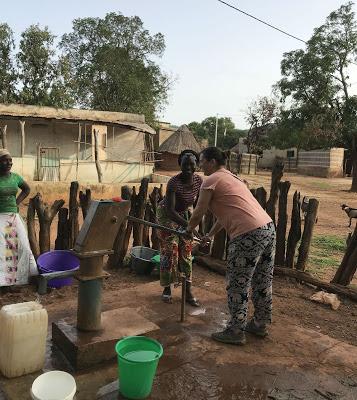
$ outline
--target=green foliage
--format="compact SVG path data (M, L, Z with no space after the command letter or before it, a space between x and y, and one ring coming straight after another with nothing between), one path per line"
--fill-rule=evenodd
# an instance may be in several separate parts
M12 54L15 47L14 43L13 32L10 27L6 24L0 24L0 102L7 103L12 102L16 100L16 88L17 76L13 61Z
M276 87L280 92L282 99L288 106L282 113L279 119L277 128L272 135L272 141L286 147L295 146L301 148L309 149L329 147L337 145L350 145L355 134L357 122L357 99L349 94L349 83L348 68L357 57L357 26L352 8L354 3L348 2L328 16L325 23L316 29L308 42L305 50L297 50L285 53L281 65L282 79L277 83Z
M309 272L319 277L319 278L326 279L326 275L333 275L341 262L344 253L346 248L346 244L344 239L335 235L315 235L312 240L311 253L309 259L308 273Z
M46 26L43 30L37 25L31 25L27 30L22 33L20 44L20 50L17 55L19 71L19 77L22 84L22 88L20 92L20 101L25 104L42 105L50 105L49 95L52 84L56 76L56 63L54 58L55 54L54 45L54 35L50 33Z
M103 18L83 18L74 20L72 32L64 35L60 45L69 64L76 101L82 106L102 110L143 113L149 121L154 120L156 113L162 109L167 99L167 93L170 86L169 78L151 58L159 57L163 54L165 47L164 36L159 33L151 36L145 28L139 17L126 17L119 13L109 13Z
M246 142L248 149L248 153L259 154L266 148L269 147L269 137L274 127L275 121L277 117L278 111L277 101L275 99L265 96L259 98L250 104L247 111L246 120L250 126L247 136Z
M217 146L225 150L228 150L235 146L238 142L240 137L246 136L246 131L242 130L236 129L234 124L230 117L222 117L217 119ZM211 116L204 119L201 123L197 122L192 122L188 124L189 129L194 133L196 139L200 140L204 139L208 140L208 144L213 147L215 139L216 117Z

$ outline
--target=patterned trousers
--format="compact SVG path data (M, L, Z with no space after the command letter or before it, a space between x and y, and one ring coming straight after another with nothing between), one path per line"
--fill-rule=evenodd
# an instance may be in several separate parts
M244 329L247 323L247 317L249 293L250 288L252 288L252 299L254 306L254 319L256 323L263 325L271 323L272 307L272 284L274 264L276 237L274 224L271 223L235 238L229 243L228 254L227 277L227 284L228 305L231 318L228 324L229 327Z

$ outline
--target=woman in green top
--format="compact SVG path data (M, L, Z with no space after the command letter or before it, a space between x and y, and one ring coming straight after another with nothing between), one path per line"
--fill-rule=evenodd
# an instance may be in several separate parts
M21 176L15 173L11 172L12 164L12 159L8 150L4 149L0 149L0 286L20 285L28 283L29 276L37 274L37 266L30 248L26 230L22 220L18 212L20 203L30 194L30 188ZM20 188L21 190L20 194L16 197L17 193Z

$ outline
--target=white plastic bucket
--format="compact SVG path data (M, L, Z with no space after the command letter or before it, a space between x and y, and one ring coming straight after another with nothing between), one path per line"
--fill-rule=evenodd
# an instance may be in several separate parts
M73 400L74 396L76 392L76 383L72 375L62 371L51 371L46 373L45 373L36 378L32 385L31 392L31 396L33 400Z

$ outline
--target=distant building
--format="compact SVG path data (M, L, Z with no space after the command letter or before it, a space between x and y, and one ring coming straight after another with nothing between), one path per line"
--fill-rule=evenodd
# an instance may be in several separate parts
M117 112L71 109L61 109L15 104L0 104L0 133L2 137L2 144L8 148L13 158L14 170L29 180L52 181L70 181L79 180L83 182L98 182L95 160L95 133L98 138L98 158L100 162L103 175L103 183L140 181L143 177L152 175L154 165L154 150L153 139L155 135L155 131L145 123L145 117L141 115Z
M198 143L193 134L186 125L183 125L175 131L166 141L162 143L158 150L159 154L156 156L161 160L157 162L157 168L164 170L179 170L178 160L178 156L183 150L188 149L193 150L198 153L201 151L201 147Z
M166 141L169 137L173 135L178 128L177 126L174 126L167 122L159 122L159 127L156 132L156 134L154 138L154 147L156 151L158 150L162 143Z

